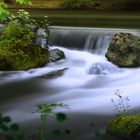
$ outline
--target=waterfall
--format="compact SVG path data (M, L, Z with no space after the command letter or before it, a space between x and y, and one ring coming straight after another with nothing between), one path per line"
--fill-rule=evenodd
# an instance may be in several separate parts
M115 33L122 32L129 32L137 35L138 33L139 35L139 31L135 30L119 29L107 29L89 28L83 28L65 27L53 27L55 26L51 27L51 31L54 35L55 36L53 41L52 45L60 46L72 49L85 50L91 52L95 54L104 54L106 51L109 45L110 40L111 42L112 37Z

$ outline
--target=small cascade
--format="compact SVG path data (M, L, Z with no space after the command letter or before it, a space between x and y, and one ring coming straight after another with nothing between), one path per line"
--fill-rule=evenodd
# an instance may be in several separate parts
M50 30L54 33L55 37L53 43L53 45L57 46L61 46L63 47L75 49L75 48L79 50L84 50L92 52L94 52L98 53L98 50L100 46L101 48L100 50L107 46L109 41L109 39L111 39L114 34L114 32L106 32L94 29L86 28L53 28ZM100 54L100 51L99 52Z
M88 74L93 74L97 75L102 74L104 75L113 74L120 72L120 69L116 66L108 62L97 62L99 63L94 63L89 69Z
M52 45L57 46L61 46L66 48L82 50L85 50L93 53L96 54L104 55L114 34L118 33L119 32L127 32L135 34L140 34L138 30L117 29L107 29L91 28L87 28L63 27L54 27L54 25L51 29L51 31L54 35L54 39L52 43Z
M89 35L86 40L84 47L85 50L91 50L91 51L96 48L96 46L99 42L99 34L94 33L96 34L94 35Z
M105 54L105 52L106 52L109 45L110 40L111 42L112 36L113 35L107 35L103 33L95 33L93 34L88 36L85 43L84 50L91 52L95 54Z

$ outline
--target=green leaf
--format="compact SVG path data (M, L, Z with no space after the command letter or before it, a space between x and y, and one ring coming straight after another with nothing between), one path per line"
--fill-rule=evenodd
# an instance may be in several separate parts
M12 131L16 131L20 130L20 128L18 124L11 124L11 129Z
M5 116L4 118L3 116L3 121L6 123L10 123L11 122L11 118L9 116Z
M63 122L67 120L67 118L66 114L62 113L57 113L56 116L57 121L59 122Z
M29 0L16 0L17 3L22 4L31 4L31 1Z
M65 135L71 135L71 131L69 129L65 129L64 132Z

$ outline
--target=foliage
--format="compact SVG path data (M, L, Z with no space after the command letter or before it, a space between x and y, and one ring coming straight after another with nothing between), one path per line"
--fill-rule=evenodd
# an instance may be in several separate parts
M4 0L1 0L0 5L0 21L3 21L5 18L7 14L8 16L9 12L7 9L7 6ZM22 4L31 4L31 1L29 0L16 0L17 3Z
M16 0L17 3L22 4L31 4L31 1L29 0Z
M46 121L47 121L49 116L54 113L54 109L59 108L57 107L64 108L68 108L68 106L62 103L58 104L41 104L37 105L37 108L36 113L37 111L40 115L41 121L45 122Z
M47 122L50 115L53 114L54 114L54 109L59 108L59 107L62 108L68 108L68 106L62 103L58 104L41 104L37 105L37 108L36 112L40 114L41 124L39 131L39 139L42 140L46 140L46 135L45 131L46 129L45 125L46 127L46 122ZM64 113L60 113L56 115L57 120L60 122L62 122L66 120L66 115L62 114ZM56 136L61 134L61 131L58 129L55 130L51 133ZM68 130L65 132L68 133Z
M4 24L7 24L11 22L15 22L19 23L22 27L24 26L25 28L25 26L29 28L36 26L37 26L37 24L36 20L32 19L29 13L26 11L22 9L18 10L16 15L14 15L12 14L5 18L4 22L3 20Z
M49 58L48 57L47 50L42 49L41 47L34 44L32 42L34 38L34 33L30 31L30 29L26 27L22 27L21 25L16 22L11 22L2 29L0 39L0 70L26 70L34 67L41 66L45 64Z
M23 139L23 135L20 128L18 124L14 123L12 123L12 121L10 117L8 116L4 116L0 114L0 140L21 140Z
M15 15L11 14L7 17L6 17L4 21L3 20L4 24L6 24L12 22L18 22L21 26L25 26L29 28L37 27L36 28L36 29L41 28L48 30L48 28L50 24L50 22L48 20L48 16L44 16L44 18L42 20L38 21L37 21L30 16L29 12L26 11L22 9L19 9Z
M68 9L77 9L86 8L90 8L92 5L92 0L62 0L61 5L63 8Z
M118 116L114 119L108 123L107 128L107 132L110 134L117 135L115 136L120 136L128 138L140 138L140 115L123 115L125 116L119 115L121 116Z
M7 6L2 0L0 3L0 21L4 19L7 14L8 16L9 12L6 10Z
M11 22L13 23L10 23L3 28L1 32L0 41L4 41L3 40L7 42L7 44L8 42L7 47L10 47L12 43L12 48L14 48L14 49L18 47L18 48L27 47L27 46L32 44L32 41L34 37L34 33L30 31L30 29L26 27L21 26L21 25L16 22Z
M133 51L137 53L138 52L140 52L140 38L138 37L136 37L135 43L134 41L130 47Z
M36 32L37 32L38 29L43 29L45 33L46 34L44 34L40 36L39 37L36 33L35 37L37 38L38 37L44 38L46 40L46 44L48 44L44 47L48 48L48 45L51 46L51 43L53 38L49 29L50 21L49 23L48 18L49 17L45 16L44 17L42 20L38 21L34 20L36 19L31 18L30 14L26 11L22 9L21 8L18 12L17 10L17 14L14 15L12 14L5 18L5 21L4 19L3 23L8 24L11 22L15 22L19 23L22 27L26 27L30 29L31 31Z
M67 120L67 118L66 114L59 112L61 113L57 113L56 116L56 120L59 122L63 122Z
M42 66L48 62L49 58L49 54L48 49L45 50L39 46L41 44L36 45L34 41L38 36L35 33L37 29L42 27L44 25L42 25L44 22L45 31L47 35L46 44L45 42L46 48L48 48L47 47L49 43L49 38L50 38L48 26L49 26L48 21L45 16L45 20L38 22L37 22L33 19L30 17L29 13L24 10L19 10L16 15L12 15L7 17L4 21L5 25L4 26L0 31L0 57L0 62L1 62L0 66L0 70L25 70L36 67L41 66Z
M120 90L116 90L114 94L118 97L118 101L116 103L114 99L111 99L112 102L115 108L116 115L124 114L128 114L132 113L132 109L130 108L129 101L130 101L128 97L125 97L121 95L121 91Z

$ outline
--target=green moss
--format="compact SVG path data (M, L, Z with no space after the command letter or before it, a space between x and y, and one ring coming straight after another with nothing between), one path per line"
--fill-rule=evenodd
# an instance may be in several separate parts
M126 115L122 116L118 116L114 119L108 123L107 127L107 131L108 133L113 135L120 136L128 138L140 138L140 115Z
M30 29L26 27L21 27L21 25L15 22L11 22L13 23L9 23L1 32L0 41L0 70L25 70L41 66L43 66L47 61L48 63L49 55L47 50L45 50L39 46L32 43L34 38L34 33L30 31Z

